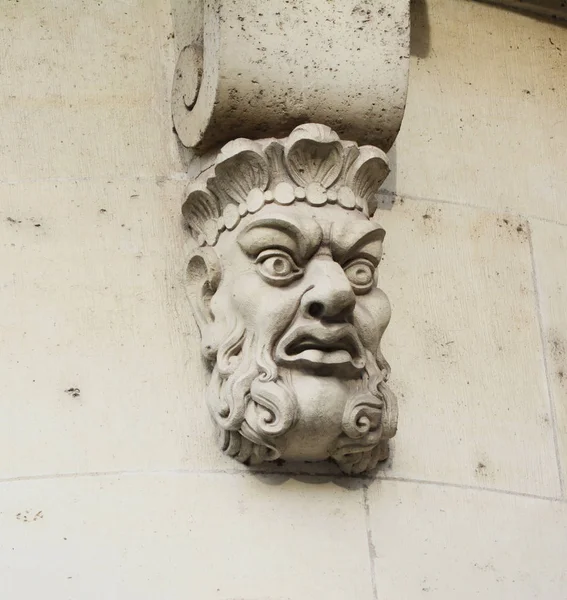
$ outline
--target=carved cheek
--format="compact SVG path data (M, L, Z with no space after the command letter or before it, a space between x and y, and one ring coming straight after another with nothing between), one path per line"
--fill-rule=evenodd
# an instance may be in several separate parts
M383 334L389 323L391 315L391 310L390 303L385 293L379 289L374 289L370 293L358 297L354 315L355 326L364 346L374 352L378 349Z
M229 312L235 312L243 318L246 326L262 330L269 328L278 323L292 318L297 309L302 292L302 287L299 281L287 287L275 287L264 281L258 274L255 269L249 269L231 277L231 279L224 282L215 296L215 306L217 310L226 314L225 318L230 318Z

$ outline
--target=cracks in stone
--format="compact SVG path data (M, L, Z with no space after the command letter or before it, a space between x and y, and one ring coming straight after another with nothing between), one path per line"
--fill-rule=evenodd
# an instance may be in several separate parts
M529 233L528 237L530 252L532 274L538 325L540 336L541 350L545 375L546 393L548 400L549 411L551 423L560 491L562 498L565 494L565 484L563 476L562 462L558 436L558 430L556 410L556 400L554 396L551 380L548 361L546 339L544 327L541 300L541 295L537 272L531 227L528 220Z

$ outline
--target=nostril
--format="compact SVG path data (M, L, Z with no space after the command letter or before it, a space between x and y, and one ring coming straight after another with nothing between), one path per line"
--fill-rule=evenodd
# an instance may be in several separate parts
M308 312L310 316L315 318L319 318L324 315L325 308L324 310L324 305L320 302L314 302L310 303L308 308Z

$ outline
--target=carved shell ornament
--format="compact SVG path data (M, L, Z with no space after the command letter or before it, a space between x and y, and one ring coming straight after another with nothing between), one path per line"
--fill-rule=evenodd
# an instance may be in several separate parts
M188 186L182 212L192 234L201 246L214 246L223 230L233 230L244 216L260 211L264 205L271 203L287 205L297 202L305 202L313 206L336 204L347 210L358 210L371 217L377 208L376 192L389 173L388 158L384 152L373 146L359 146L353 142L341 141L336 133L327 126L316 124L298 126L285 140L272 139L260 142L244 139L233 140L223 147L214 165L214 175L206 180L193 182Z

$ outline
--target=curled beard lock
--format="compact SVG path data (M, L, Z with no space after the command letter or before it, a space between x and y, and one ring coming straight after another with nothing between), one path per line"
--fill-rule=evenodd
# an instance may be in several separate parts
M277 439L291 429L296 421L298 413L297 400L290 387L278 377L278 370L270 355L271 340L264 344L259 344L254 334L246 330L240 320L236 318L230 333L219 349L207 396L208 406L219 431L221 448L229 455L243 462L254 464L267 460L275 460L281 456L281 450L277 446Z
M388 440L395 434L397 421L397 400L385 382L388 376L387 362L380 353L377 359L367 350L366 371L363 380L364 389L356 393L347 401L342 420L343 435L340 436L335 447L331 452L331 456L346 474L359 474L376 467L379 462L388 458Z
M289 376L279 377L277 367L270 354L276 335L262 345L252 332L247 331L239 319L235 319L229 334L219 348L207 396L208 405L218 430L221 450L243 463L252 464L275 460L281 456L283 450L281 437L295 426L299 412L299 405ZM397 400L385 382L389 373L388 364L380 353L375 357L367 351L366 369L358 390L346 403L341 424L343 433L328 454L346 474L359 474L376 467L377 463L388 458L388 439L395 435L397 420Z

